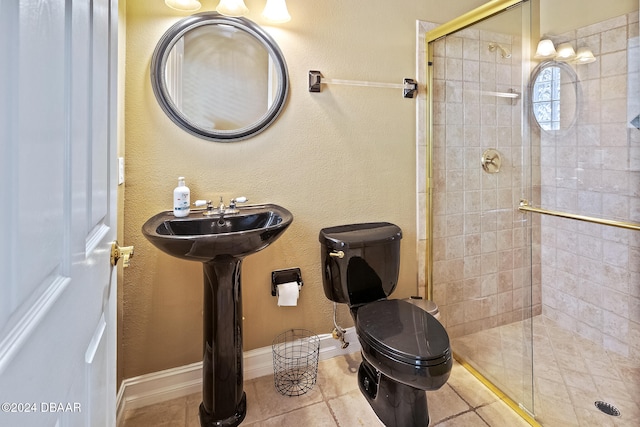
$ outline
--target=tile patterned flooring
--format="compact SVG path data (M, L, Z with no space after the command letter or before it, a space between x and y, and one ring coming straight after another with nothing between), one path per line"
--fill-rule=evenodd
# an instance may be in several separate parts
M360 362L359 352L334 358L319 362L317 385L305 395L294 397L282 396L275 389L272 375L246 381L244 388L247 395L248 411L242 426L251 427L265 426L290 427L306 426L311 427L337 426L345 427L382 425L358 389L356 372ZM530 426L460 365L455 362L451 376L447 384L437 391L427 393L432 427L525 427ZM201 398L199 393L126 412L121 427L199 427L198 408Z
M534 387L533 406L537 421L546 427L633 427L640 426L640 363L606 350L594 343L562 328L552 320L543 316L536 316L533 320L533 357L534 361L533 378ZM513 396L523 396L523 384L531 384L531 362L523 359L523 325L519 322L483 331L452 340L452 345L457 354L463 356L466 361L516 401L522 401ZM593 403L599 400L611 403L621 411L621 417L613 417L600 412Z

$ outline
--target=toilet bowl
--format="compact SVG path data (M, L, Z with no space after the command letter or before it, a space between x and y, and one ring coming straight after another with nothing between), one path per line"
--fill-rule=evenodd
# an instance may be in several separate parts
M326 297L334 302L348 304L355 323L356 332L362 348L363 359L358 372L359 387L376 414L387 427L426 427L429 423L426 390L437 390L445 384L451 372L452 360L449 339L444 327L419 304L403 300L386 299L396 287L399 271L401 229L394 224L382 222L376 223L354 224L325 228L320 231L321 254L324 271L323 286Z

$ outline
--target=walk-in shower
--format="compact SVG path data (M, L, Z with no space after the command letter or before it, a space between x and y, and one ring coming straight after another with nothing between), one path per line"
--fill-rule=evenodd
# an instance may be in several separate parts
M499 392L528 422L545 426L634 426L640 424L640 274L640 129L634 122L640 113L640 50L638 1L616 1L616 10L597 1L582 2L573 15L555 16L575 0L494 1L426 33L429 90L427 158L427 269L428 293L439 306L456 358ZM597 61L584 63L534 58L538 41L544 37L558 46L568 44L577 51L591 50ZM591 18L578 9L600 8Z

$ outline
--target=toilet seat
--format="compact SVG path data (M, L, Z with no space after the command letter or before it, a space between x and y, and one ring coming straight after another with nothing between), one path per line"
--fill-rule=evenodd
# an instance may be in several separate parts
M360 306L357 311L356 322L357 333L363 347L363 351L371 363L384 373L391 376L432 376L433 368L451 364L451 352L448 336L443 326L432 315L412 304L402 300L380 300ZM422 368L427 371L420 372Z

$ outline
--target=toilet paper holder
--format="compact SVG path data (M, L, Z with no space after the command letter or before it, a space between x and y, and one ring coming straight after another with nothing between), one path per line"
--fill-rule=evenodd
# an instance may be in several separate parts
M271 291L272 296L277 296L277 285L292 282L297 282L299 289L303 286L303 282L301 276L301 272L300 268L292 268L286 269L272 271L271 278L272 278Z

